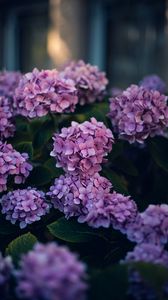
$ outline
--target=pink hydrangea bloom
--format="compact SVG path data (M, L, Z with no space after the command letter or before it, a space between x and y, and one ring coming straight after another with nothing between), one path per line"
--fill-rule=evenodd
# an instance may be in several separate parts
M3 96L0 96L0 138L1 140L5 138L7 138L14 135L15 127L13 123L13 116L12 112L13 110L11 106L11 102L10 99Z
M19 184L25 181L25 180L28 176L30 171L32 170L32 166L28 163L28 155L27 153L23 153L21 154L12 147L12 145L0 142L0 192L5 191L7 188L7 182L8 178L11 174L14 178L15 183Z
M127 140L131 143L136 142L143 143L148 136L152 137L156 135L163 134L164 129L168 126L168 114L167 97L159 93L159 91L148 90L142 87L139 87L135 85L132 85L121 94L114 98L111 98L110 107L110 111L109 116L115 131L118 133L120 138Z
M8 71L3 71L1 72L0 73L0 96L4 96L8 98L13 99L14 94L15 90L17 87L19 83L20 77L21 79L21 74L20 72Z
M143 212L138 214L137 219L131 224L127 227L127 237L132 241L139 243L162 244L166 244L168 241L168 205L166 204L163 204L159 205L149 205L147 209Z
M49 112L57 113L70 112L74 112L77 102L78 102L77 91L74 85L73 81L64 79L60 77L59 73L55 70L45 70L39 71L38 69L34 69L33 71L24 75L20 81L18 88L16 90L15 100L15 104L18 114L31 118L40 117L45 116Z
M1 212L6 215L6 220L8 220L13 224L14 224L19 221L19 225L21 229L26 227L27 225L40 220L42 216L48 213L50 207L48 203L46 202L45 198L45 194L41 191L39 191L34 188L29 187L26 189L20 190L20 189L10 192L9 192L1 197L0 201L2 209Z
M74 175L61 175L60 178L56 179L54 185L50 187L50 192L47 194L51 197L51 201L55 207L65 214L65 217L68 218L73 216L77 216L79 222L86 222L92 227L101 227L99 226L108 227L111 225L115 226L117 228L124 227L127 222L130 222L134 219L137 212L136 204L129 198L115 192L111 194L110 193L112 186L110 182L105 178L96 173L92 177L88 178L84 177L84 178Z
M102 122L98 122L95 118L91 118L90 122L86 121L80 124L76 122L72 122L70 127L62 129L60 134L55 134L54 138L54 147L51 156L55 157L57 161L56 167L62 167L66 171L71 172L75 172L84 175L92 175L102 169L100 165L104 161L104 157L111 151L114 140L112 132L108 129L105 126Z
M72 62L68 65L65 68L61 73L62 77L65 78L72 79L75 83L75 85L78 91L78 95L80 104L83 105L87 103L92 103L96 101L97 100L101 101L103 98L108 81L105 75L105 73L100 71L97 66L93 66L89 64L83 63L85 62L81 60L77 62Z
M17 290L17 294L21 299L38 300L84 300L86 295L85 294L87 287L85 280L86 279L85 266L82 262L79 261L77 256L69 251L67 247L59 246L54 242L43 245L38 243L34 246L33 250L24 255L23 256L20 262L20 267L17 274L18 282Z

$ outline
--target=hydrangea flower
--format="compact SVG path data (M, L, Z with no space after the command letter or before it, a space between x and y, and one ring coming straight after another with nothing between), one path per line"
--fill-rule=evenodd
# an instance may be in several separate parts
M21 74L20 72L8 71L3 71L1 72L0 73L0 96L4 96L8 98L13 99L14 94L15 90L17 87L19 83L20 77L21 79Z
M14 181L17 185L25 181L29 174L32 169L32 167L28 162L28 155L27 153L23 153L21 154L13 148L11 144L3 143L0 140L0 192L5 191L7 188L7 182L8 178L10 175L14 176Z
M110 182L105 178L96 173L96 174L89 178L82 178L78 176L74 175L61 175L60 178L56 179L54 185L50 187L50 192L48 193L55 208L57 208L64 213L67 218L74 216L78 216L80 220L85 221L84 219L88 218L88 222L90 226L97 227L101 226L108 227L110 224L110 215L105 212L104 201L108 197L110 190L112 186ZM93 208L92 218L88 217L88 213Z
M156 135L163 134L163 132L168 125L168 107L166 102L168 98L164 95L160 95L159 91L148 90L142 87L139 87L135 85L131 85L130 87L126 89L123 93L114 98L111 98L110 109L109 117L110 117L114 130L118 133L120 138L127 140L131 143L137 142L140 143L144 143L144 141L148 136L152 137Z
M54 185L50 187L50 192L47 194L51 197L51 201L55 207L65 214L66 218L77 216L80 223L87 222L89 226L97 228L101 226L106 227L112 225L123 229L126 223L130 222L134 219L137 212L136 204L129 198L115 192L111 194L110 193L112 186L110 182L105 178L96 173L96 174L89 178L84 178L74 175L61 175L60 178L56 179Z
M86 64L84 61L80 60L76 62L74 61L65 67L65 68L61 73L62 77L65 78L72 79L75 83L75 85L78 91L78 95L80 104L82 105L95 102L96 100L100 101L104 99L103 98L108 81L106 77L104 72L101 72L97 66L93 66L89 64Z
M143 243L158 244L158 245L162 244L166 244L168 240L168 205L166 204L163 204L159 205L149 205L147 209L143 212L139 214L138 213L137 219L133 223L128 225L126 231L128 239L137 243Z
M12 118L13 116L12 112L11 105L9 98L3 97L5 96L0 96L0 139L7 138L11 136L13 136L15 130L15 126L14 126Z
M73 112L78 101L77 92L73 82L74 81L62 79L59 74L56 70L45 70L39 71L38 69L34 69L33 71L24 75L20 81L18 88L16 90L15 100L15 104L18 114L31 118L40 117L45 116L49 112L58 113L69 112Z
M17 223L18 221L21 229L26 227L27 225L32 223L41 219L41 216L43 216L49 212L49 208L50 208L49 204L47 203L45 199L45 195L42 191L38 191L38 190L34 188L29 187L26 189L19 190L21 189L19 189L8 193L2 196L0 200L1 205L2 209L1 212L6 215L6 220L8 220L13 224Z
M139 86L141 86L149 90L155 90L159 91L159 92L164 94L166 91L166 85L164 81L158 76L154 74L152 75L146 76L140 81Z
M110 196L110 198L109 207L112 212L112 224L115 229L119 229L122 233L125 233L128 226L128 224L132 224L132 222L134 222L137 216L138 212L137 206L135 202L129 197L131 196L125 196L119 193L117 193L114 191Z
M54 147L51 156L55 157L57 161L56 167L62 167L66 171L70 172L74 172L84 175L92 175L102 169L100 165L104 161L104 157L111 151L114 140L112 132L108 129L105 126L102 122L98 122L95 118L91 118L90 122L86 121L80 124L76 122L72 122L70 127L66 128L62 128L61 133L54 135Z
M55 243L50 243L43 245L38 243L34 247L34 249L22 257L20 264L20 269L18 272L18 283L17 292L18 296L22 299L49 300L79 300L85 299L85 293L87 286L85 282L86 275L85 272L85 265L78 260L76 255L72 254L66 247L59 246Z
M155 245L148 243L142 243L142 244L135 246L134 250L132 252L128 252L125 259L125 262L144 262L149 263L160 264L166 267L168 267L168 252L165 250L159 245Z

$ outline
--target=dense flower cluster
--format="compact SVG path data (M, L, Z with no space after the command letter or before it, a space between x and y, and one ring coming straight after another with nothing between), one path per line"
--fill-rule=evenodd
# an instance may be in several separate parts
M14 180L16 184L20 184L26 180L24 179L28 177L30 171L32 170L32 166L28 163L28 155L27 153L23 153L21 154L17 151L10 144L2 143L0 140L0 192L5 191L7 188L7 182L8 178L10 175L14 176Z
M21 73L19 72L7 71L3 71L1 72L0 73L0 96L4 96L8 98L13 99L14 94L15 90L17 87L21 78Z
M150 76L146 76L140 81L139 85L149 90L155 90L159 91L159 92L164 94L166 91L166 85L164 81L158 76L156 75L148 75Z
M89 226L96 227L109 227L112 223L112 225L123 229L126 223L130 222L136 217L137 209L135 202L129 198L115 192L110 195L110 190L112 187L111 183L105 178L96 173L92 177L88 178L84 178L74 175L75 176L69 174L65 176L61 175L60 178L56 179L54 185L50 189L49 195L54 206L56 208L63 212L67 218L74 216L78 216L78 221L84 223L82 222L87 222Z
M22 299L49 300L79 300L85 299L85 293L87 286L85 282L86 275L85 274L85 265L78 261L77 257L73 254L65 247L61 247L54 243L50 243L46 245L38 244L35 245L34 249L27 254L22 257L20 264L20 269L18 272L18 283L17 292L18 296Z
M60 77L59 73L55 70L44 70L40 71L37 69L35 69L30 73L25 74L20 81L18 88L16 90L15 101L15 105L18 113L24 116L31 118L40 117L44 116L49 112L58 113L69 112L73 112L78 101L77 91L74 85L73 81L64 79Z
M156 135L163 134L164 129L168 126L168 109L166 101L168 97L161 95L158 91L148 90L142 87L139 87L135 85L131 85L130 87L126 89L123 93L114 98L111 98L109 118L110 116L114 131L118 133L120 138L127 140L131 143L136 142L143 143L148 136L152 137Z
M110 196L109 207L110 209L111 207L112 220L112 224L115 229L119 229L121 232L125 233L129 224L132 224L135 220L137 216L138 212L136 203L129 197L131 196L125 196L114 191Z
M78 91L78 95L80 104L82 105L95 102L97 100L101 101L103 98L108 81L105 75L105 73L100 71L97 66L93 66L85 63L81 60L77 62L72 62L68 65L65 68L61 73L61 74L63 78L72 79L75 83L75 85Z
M50 155L53 156L57 159L56 167L62 167L65 171L72 172L76 172L83 175L87 173L87 176L92 175L102 169L101 168L100 164L104 161L104 157L111 151L112 145L114 141L112 132L108 129L105 126L102 122L98 122L95 118L91 118L90 122L86 120L84 123L80 124L76 122L71 122L71 127L62 129L60 134L55 134L54 139L54 148Z
M7 137L13 136L15 129L15 127L13 123L13 117L11 103L10 99L3 96L0 96L0 139L9 138Z
M12 192L8 192L5 196L4 194L0 200L0 201L2 208L2 213L6 215L6 220L8 220L13 224L14 224L19 221L20 228L25 228L27 225L40 220L42 216L49 212L49 205L45 200L45 194L41 191L39 191L34 188L29 187L26 189L21 190L19 189Z
M155 245L148 243L142 243L142 244L135 246L134 250L132 252L128 252L125 259L125 262L140 262L140 261L157 264L160 264L166 267L168 267L168 252L163 249L160 245Z
M160 205L149 205L147 209L143 212L138 215L136 221L131 224L127 227L127 235L128 237L131 241L135 241L137 243L143 243L158 244L158 245L162 244L166 244L168 240L168 205L166 204L162 204Z

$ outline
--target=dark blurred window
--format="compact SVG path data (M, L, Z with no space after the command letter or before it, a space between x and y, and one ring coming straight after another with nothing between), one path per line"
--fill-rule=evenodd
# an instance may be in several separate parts
M106 7L107 24L107 58L106 64L109 76L113 84L116 85L126 86L132 82L136 82L140 80L143 75L150 73L157 73L166 79L168 74L168 60L167 56L168 48L168 31L166 15L168 13L166 5L167 1L163 0L141 1L126 0L122 1L119 0L115 1L109 1Z
M102 69L106 70L110 79L112 85L124 87L133 82L138 82L144 74L157 73L166 80L168 77L168 60L167 56L168 48L168 0L61 0L0 0L0 37L2 42L0 45L0 64L1 68L5 67L9 69L20 69L24 72L31 70L35 66L39 68L48 68L57 67L69 60L81 58L91 63L96 64Z

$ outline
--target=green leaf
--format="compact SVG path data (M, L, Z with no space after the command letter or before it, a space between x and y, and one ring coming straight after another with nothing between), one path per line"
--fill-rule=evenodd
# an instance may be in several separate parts
M159 137L151 139L148 143L149 150L151 154L153 159L158 166L167 172L168 172L168 139L162 137Z
M45 163L44 166L44 167L48 168L51 172L53 176L53 178L58 178L62 173L63 175L63 170L61 168L57 168L56 165L56 160L53 158L48 159Z
M54 133L54 128L53 121L49 121L51 120L47 121L40 127L40 128L36 133L34 136L33 141L33 147L37 150L38 150L44 147L49 140L52 136Z
M28 153L30 160L33 156L33 151L32 142L21 142L15 145L15 149L21 153Z
M111 182L114 188L117 192L122 193L128 195L129 193L128 194L128 189L127 189L125 180L120 176L116 173L110 169L104 168L102 174L103 172L103 175L107 177Z
M30 232L25 234L24 234L18 237L11 242L9 244L6 249L6 254L11 256L15 264L16 263L20 260L21 255L26 253L33 248L34 244L37 242L37 238L32 234Z
M99 230L93 229L85 224L81 224L76 221L78 220L73 219L67 220L63 217L61 218L47 226L51 234L56 237L60 239L65 241L74 243L89 242L95 237L104 238L98 231Z
M111 152L108 157L109 157L110 161L114 160L115 159L122 154L124 145L124 141L118 140L120 141L118 141L114 144Z
M134 176L138 176L138 171L136 167L135 167L131 161L126 158L122 156L122 157L117 158L113 163L113 165L123 172L129 175Z
M112 267L101 272L95 273L91 278L89 296L89 300L113 300L111 299L118 300L122 300L127 299L126 295L127 293L128 283L128 271L126 266L124 265L113 265Z
M38 186L42 186L47 184L50 183L53 177L53 175L51 171L47 167L43 166L36 166L38 167L34 167L29 176L27 180L27 184L29 185Z

